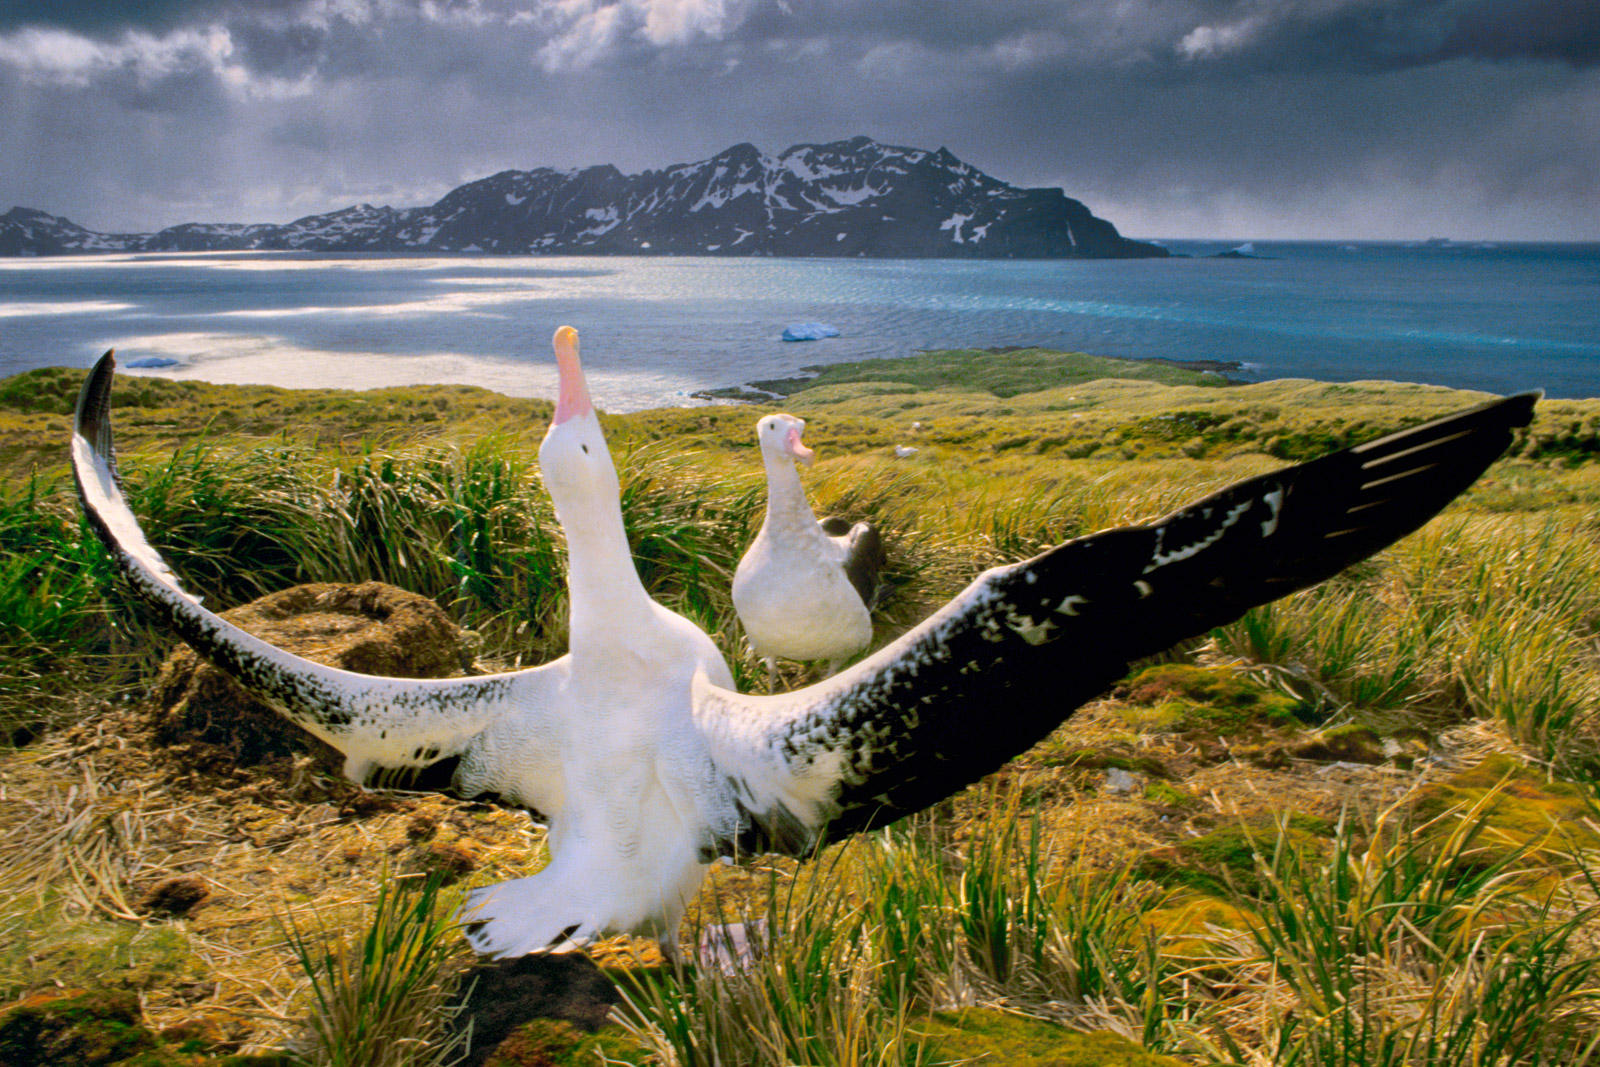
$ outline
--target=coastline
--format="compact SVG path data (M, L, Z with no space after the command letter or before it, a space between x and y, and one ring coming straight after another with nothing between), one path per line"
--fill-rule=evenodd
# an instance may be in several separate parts
M690 393L691 398L712 402L763 404L785 400L822 382L846 381L851 369L871 360L841 364L819 364L802 367L803 376L750 380L737 385L708 388ZM1205 359L1181 360L1164 357L1139 357L1097 356L1089 358L1133 365L1157 365L1195 373L1220 375L1227 386L1251 384L1247 380L1228 376L1246 369L1241 361ZM997 356L1018 353L1037 352L1086 357L1085 353L1066 353L1045 346L1005 345L965 351ZM952 350L924 350L915 355L924 356Z
M817 366L806 379L753 383L774 388L710 401L618 410L595 398L619 442L632 447L672 440L680 448L726 453L749 447L748 413L781 407L814 423L835 454L907 445L946 447L977 457L1000 454L1136 460L1178 457L1215 459L1249 453L1284 460L1301 459L1486 399L1495 394L1410 382L1371 380L1338 383L1295 377L1240 384L1217 370L1215 361L1132 360L1030 348L943 350L903 357ZM120 375L114 393L125 448L158 451L228 441L254 448L279 444L345 451L427 439L461 443L489 433L536 440L548 421L552 401L460 385L383 386L362 390L241 385ZM72 407L84 372L52 367L0 379L0 479L11 481L64 467ZM1600 456L1600 400L1545 399L1517 455L1579 465Z
M124 359L166 363L141 374L169 379L361 389L380 384L471 383L514 396L554 395L547 337L558 321L578 326L591 355L594 399L612 411L702 402L690 394L812 374L800 368L961 347L1037 345L1133 360L1206 358L1243 364L1230 378L1407 379L1505 393L1540 387L1553 396L1594 396L1600 332L1592 283L1596 254L1588 249L1452 249L1261 244L1272 260L1013 261L741 259L702 257L365 257L223 254L140 258L92 256L12 263L0 273L0 376L51 363L87 366L110 346ZM779 340L786 323L829 323L841 336L798 345Z

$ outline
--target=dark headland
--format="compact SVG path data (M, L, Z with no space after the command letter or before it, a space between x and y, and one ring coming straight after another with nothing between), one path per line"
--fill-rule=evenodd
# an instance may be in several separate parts
M1017 188L986 174L941 148L934 151L886 145L860 135L837 143L797 145L774 157L744 142L705 160L627 176L609 164L574 170L509 170L460 186L430 206L399 209L362 204L284 224L187 223L146 234L103 234L39 210L17 206L0 217L0 256L87 253L281 250L348 253L411 253L596 254L912 258L1165 258L1166 248L1129 239L1059 188Z

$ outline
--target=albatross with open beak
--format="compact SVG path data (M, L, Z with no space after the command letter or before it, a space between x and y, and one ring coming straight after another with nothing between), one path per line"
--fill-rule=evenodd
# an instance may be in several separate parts
M541 469L569 544L570 652L550 663L523 671L461 679L425 680L373 677L325 667L286 653L227 623L188 595L141 530L119 486L108 416L114 358L108 352L87 377L78 405L71 455L85 515L138 595L198 652L347 756L346 772L358 781L376 767L416 767L459 756L453 786L462 795L496 794L548 817L550 864L532 876L477 889L467 904L473 947L495 956L566 950L612 932L653 935L672 956L685 906L716 856L762 851L805 855L825 832L832 840L916 812L985 775L1034 743L1124 673L1129 662L1238 617L1245 609L1323 580L1420 526L1472 482L1531 418L1534 394L1501 400L1231 486L1157 520L1074 539L1023 562L987 570L945 606L893 643L825 681L783 695L741 695L714 643L696 625L653 602L637 578L623 527L615 471L579 367L576 331L564 326L554 336L562 383L556 412L540 451Z
M770 689L776 685L776 659L829 661L828 674L834 674L852 657L865 650L872 639L871 611L877 601L884 555L878 531L865 521L853 524L831 517L819 522L805 496L795 464L812 465L816 453L802 442L805 421L788 414L773 414L757 421L757 436L767 476L768 498L763 524L737 568L732 585L732 601L752 648L766 661Z

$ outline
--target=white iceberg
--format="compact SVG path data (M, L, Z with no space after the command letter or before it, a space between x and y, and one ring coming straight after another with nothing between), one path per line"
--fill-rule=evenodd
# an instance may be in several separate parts
M832 326L816 322L789 324L782 333L782 341L810 341L839 336L841 332Z

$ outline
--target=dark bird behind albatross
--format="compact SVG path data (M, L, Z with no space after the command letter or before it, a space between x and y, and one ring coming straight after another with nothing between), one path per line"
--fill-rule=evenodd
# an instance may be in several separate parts
M562 381L554 418L540 450L541 469L569 545L570 652L549 664L517 672L446 681L380 678L328 668L285 653L233 627L186 594L129 511L116 474L108 409L114 361L108 352L89 375L80 394L71 454L85 515L138 595L198 652L347 756L347 772L358 780L372 767L413 767L457 755L454 789L465 796L493 793L548 816L550 863L535 875L478 889L469 901L473 947L496 956L567 950L612 932L652 935L675 955L679 922L709 863L720 855L767 851L805 855L824 833L834 839L914 813L985 775L1028 747L1124 673L1129 662L1238 617L1246 609L1321 581L1417 528L1475 480L1531 418L1535 394L1499 400L1226 488L1153 522L1082 536L1020 563L985 571L949 603L896 641L825 681L779 696L740 694L717 647L699 627L652 601L637 578L622 525L617 477L579 367L576 331L564 326L554 337Z

